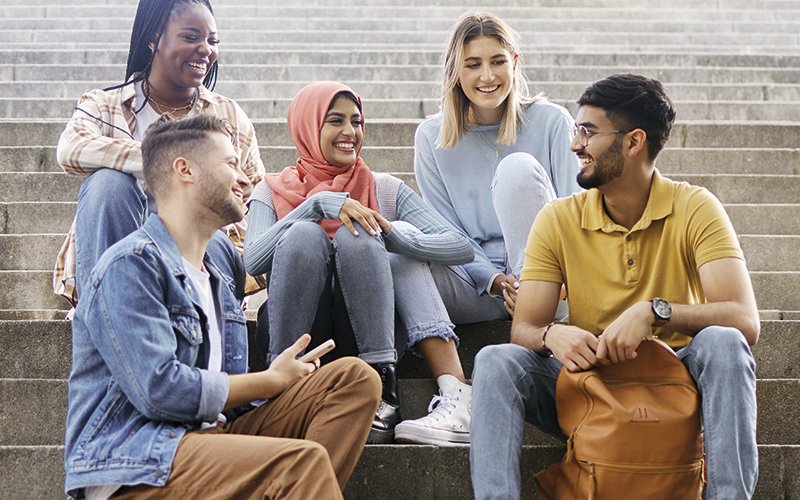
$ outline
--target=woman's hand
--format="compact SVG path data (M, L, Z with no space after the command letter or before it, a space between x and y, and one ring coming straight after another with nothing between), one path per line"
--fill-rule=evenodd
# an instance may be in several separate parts
M358 223L373 236L378 236L381 232L381 226L378 221L377 217L383 218L378 213L371 209L362 205L360 202L351 198L346 198L342 206L338 215L340 221L351 231L354 236L360 235L354 226L353 221Z
M505 275L498 275L494 280L491 287L491 291L492 295L502 295L504 302L504 306L509 314L513 319L517 292L519 286L519 282L515 275L512 273Z

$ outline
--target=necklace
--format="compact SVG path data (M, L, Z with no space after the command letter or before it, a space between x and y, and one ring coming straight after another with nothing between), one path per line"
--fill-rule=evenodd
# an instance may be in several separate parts
M494 173L496 169L499 162L499 148L496 143L490 142L483 134L480 129L475 129L481 140L479 143L481 150L483 154L487 159L488 163L492 164L492 172ZM492 163L491 156L489 151L487 151L486 146L494 150L494 162Z
M190 102L184 106L174 107L161 103L152 96L152 88L148 81L145 78L144 83L147 89L146 93L148 101L155 106L156 112L161 115L166 114L170 114L185 110L191 109L197 101L199 96L199 89L195 89L195 92Z

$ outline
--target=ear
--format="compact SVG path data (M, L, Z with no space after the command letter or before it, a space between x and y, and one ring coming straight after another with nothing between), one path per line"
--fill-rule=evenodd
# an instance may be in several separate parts
M519 55L516 51L513 55L513 69L516 70L517 64L519 59Z
M154 53L157 49L157 41L159 40L160 36L158 33L154 33L153 36L148 44L148 49L149 47L150 51Z
M628 139L628 145L627 156L634 158L640 157L640 155L648 155L647 146L647 135L644 130L637 128L630 132Z
M173 174L182 182L187 183L195 183L194 166L186 157L178 157L173 160L172 167Z

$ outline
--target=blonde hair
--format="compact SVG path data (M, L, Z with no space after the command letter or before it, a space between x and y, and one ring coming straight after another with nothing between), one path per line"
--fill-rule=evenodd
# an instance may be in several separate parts
M493 14L480 12L465 12L458 20L453 28L444 58L444 71L441 96L442 127L439 142L440 147L451 148L456 146L467 130L471 104L459 83L459 74L464 56L464 46L475 39L482 37L492 37L502 44L512 55L518 55L513 74L513 83L506 101L496 142L509 146L516 142L518 127L524 116L523 109L532 103L546 99L542 93L531 97L523 70L523 64L520 55L518 35L503 21Z

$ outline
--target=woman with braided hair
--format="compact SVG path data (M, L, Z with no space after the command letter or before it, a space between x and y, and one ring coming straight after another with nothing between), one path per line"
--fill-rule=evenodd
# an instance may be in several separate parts
M148 196L142 182L141 141L147 128L164 114L175 118L202 113L211 113L227 120L234 130L233 140L246 175L254 184L264 172L252 123L235 101L213 92L218 72L218 35L211 5L208 0L140 0L134 21L124 83L103 89L92 90L82 95L58 143L57 161L67 174L88 176L80 188L76 217L58 256L53 283L55 292L75 304L94 265L106 249L141 226L149 212L156 212L152 197ZM239 223L226 227L227 236L220 231L209 244L208 251L214 261L233 281L237 296L241 298L245 290L245 272L237 249L243 244L245 224ZM255 282L248 282L249 292L257 288ZM252 186L248 186L245 198L249 196Z

